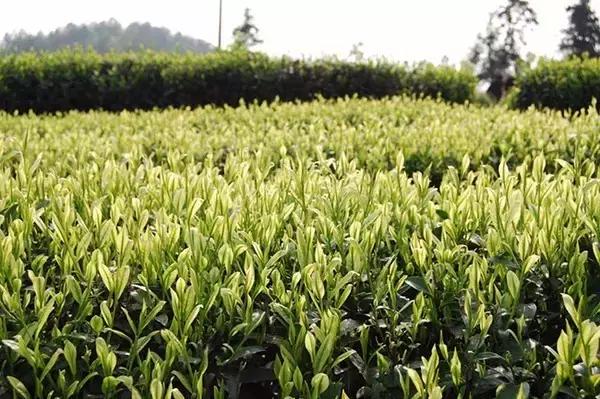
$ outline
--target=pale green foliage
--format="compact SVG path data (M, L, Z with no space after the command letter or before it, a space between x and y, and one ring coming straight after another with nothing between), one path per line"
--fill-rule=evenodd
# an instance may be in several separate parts
M540 397L540 391L581 397L600 394L598 350L600 336L597 301L592 295L598 284L598 238L600 234L600 185L598 181L598 115L593 113L566 119L555 113L530 111L522 114L499 108L479 108L397 98L383 101L352 100L252 107L113 114L97 113L58 116L0 115L0 397L81 397L85 393L108 397L161 398L206 397L235 398L251 381L282 397L313 398L354 397L359 389L373 397L441 398L446 397ZM419 171L432 162L431 172Z

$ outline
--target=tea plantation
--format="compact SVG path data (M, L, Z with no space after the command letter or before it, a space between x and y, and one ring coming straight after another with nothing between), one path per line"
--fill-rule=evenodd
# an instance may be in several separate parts
M491 398L597 397L600 393L600 168L600 116L595 106L572 116L553 111L513 111L500 106L486 108L402 97L377 100L353 99L184 110L67 113L46 115L0 113L0 397L5 398Z

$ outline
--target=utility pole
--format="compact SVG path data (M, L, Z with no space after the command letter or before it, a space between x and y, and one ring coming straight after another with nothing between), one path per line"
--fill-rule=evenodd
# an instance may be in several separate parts
M218 34L218 48L221 49L222 41L222 4L223 0L219 0L219 15Z

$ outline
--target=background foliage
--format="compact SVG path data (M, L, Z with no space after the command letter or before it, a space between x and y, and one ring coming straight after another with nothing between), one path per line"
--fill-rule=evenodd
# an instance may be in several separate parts
M63 111L72 109L85 110L102 108L108 110L161 108L171 106L196 106L208 104L223 105L237 105L241 99L248 101L272 101L277 97L283 100L311 100L320 95L327 98L356 95L376 98L404 93L410 93L441 98L454 102L465 102L471 98L477 80L469 72L456 70L450 67L436 67L426 64L410 67L385 62L353 63L335 60L302 61L285 58L270 58L262 54L243 51L220 52L203 55L186 54L136 53L101 55L89 52L64 51L40 55L32 53L0 57L0 109L43 112Z
M516 90L510 94L507 100L514 107L523 109L533 105L537 107L545 107L562 110L571 110L576 111L589 107L593 99L600 100L600 58L573 58L562 61L541 60L535 68L524 70L517 79Z
M124 27L117 20L111 19L106 21L80 25L72 23L52 31L47 34L42 33L32 34L22 31L14 34L6 34L0 44L0 53L10 53L54 51L63 50L69 47L90 48L100 53L130 51L136 51L145 49L150 50L172 52L183 52L187 51L202 53L213 51L213 46L205 41L177 33L173 34L168 29L154 26L148 23L141 23L135 22Z

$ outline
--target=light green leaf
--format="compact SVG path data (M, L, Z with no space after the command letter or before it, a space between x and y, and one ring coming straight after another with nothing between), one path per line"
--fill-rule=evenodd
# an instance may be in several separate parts
M7 379L16 394L22 398L26 399L30 399L31 398L29 393L24 384L19 380L18 379L11 376L6 376Z

